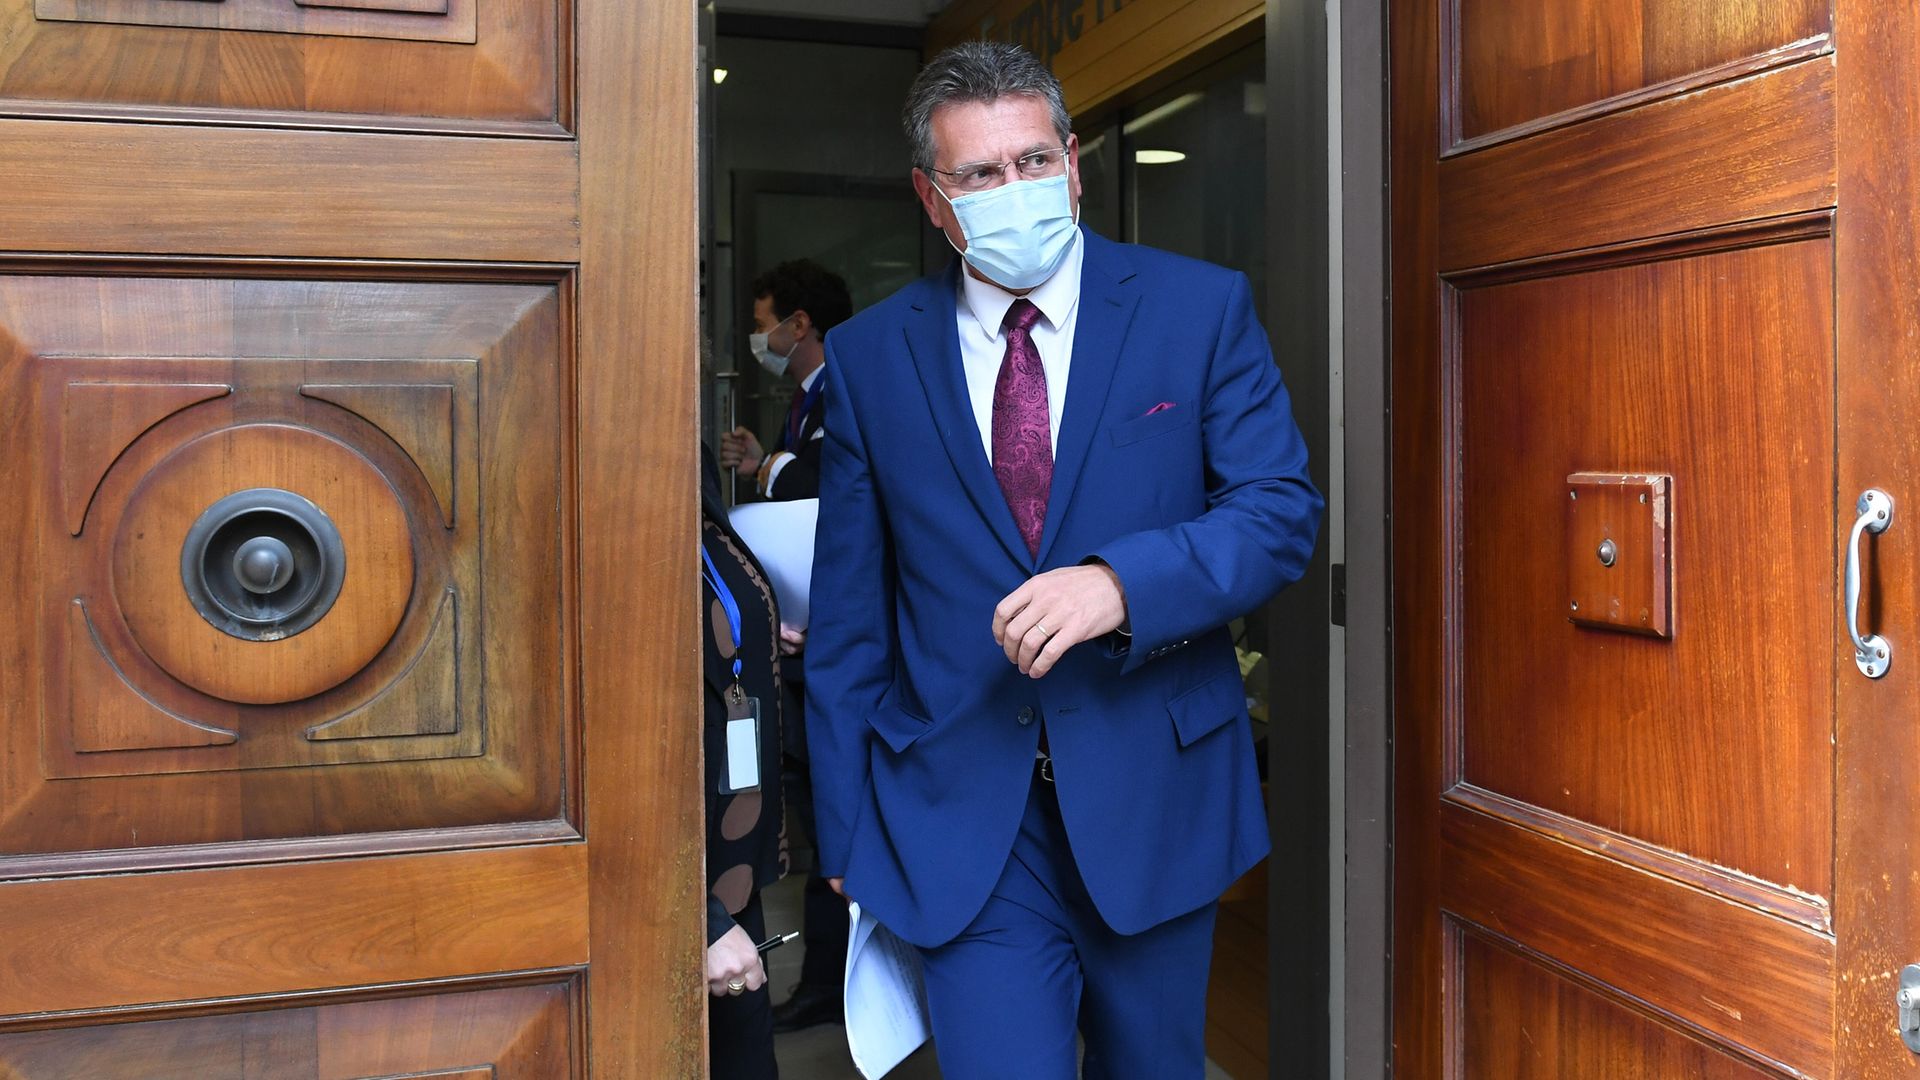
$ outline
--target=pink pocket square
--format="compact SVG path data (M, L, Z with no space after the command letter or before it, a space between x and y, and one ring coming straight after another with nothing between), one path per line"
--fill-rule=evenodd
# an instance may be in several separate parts
M1176 403L1163 401L1149 409L1143 416L1148 415L1152 415L1170 410L1176 407Z

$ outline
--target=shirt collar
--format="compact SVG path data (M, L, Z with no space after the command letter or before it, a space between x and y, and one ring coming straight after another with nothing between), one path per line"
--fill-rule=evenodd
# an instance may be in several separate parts
M1080 296L1084 243L1080 231L1075 229L1068 255L1052 276L1026 294L1024 298L1032 302L1050 328L1057 330L1064 326L1076 307ZM980 279L969 273L963 264L960 274L960 303L972 316L981 334L990 342L1001 337L1006 312L1019 297L994 284Z
M799 386L802 391L810 391L814 385L819 379L825 368L824 363L817 367L804 378L800 382Z

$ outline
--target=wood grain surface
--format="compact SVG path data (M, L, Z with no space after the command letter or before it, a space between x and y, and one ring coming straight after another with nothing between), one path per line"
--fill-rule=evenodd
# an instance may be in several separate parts
M227 384L162 384L84 382L67 384L63 391L60 459L62 475L62 499L70 534L77 536L82 532L88 507L107 470L135 439L170 415L192 405L231 393Z
M593 969L588 996L590 1058L595 1078L698 1076L705 1069L704 860L697 599L697 228L695 13L692 6L664 1L579 0L582 210L595 227L584 234L578 282L579 591L587 837L596 846L591 868Z
M0 663L9 685L0 729L0 1073L15 1075L258 1076L694 1076L705 1062L697 596L696 9L670 0L446 0L449 18L473 11L474 44L35 19L34 0L0 0L0 392L13 422L0 426L0 534L34 540L0 547L0 584L21 601L0 625ZM363 611L401 614L384 647L335 687L269 704L227 701L168 674L117 611L116 591L177 586L159 535L136 573L112 578L112 549L143 543L140 491L158 492L171 456L199 440L231 447L188 470L204 487L146 508L175 527L213 490L267 463L315 485L353 487L355 466L316 448L334 442L372 470L393 506L343 497L354 530L401 524L367 559L414 563L411 575L390 575ZM230 386L229 394L158 410L108 407L64 440L69 385ZM295 10L305 28L422 25L429 0L312 0ZM345 652L281 679L236 659L219 694L285 697L354 666ZM94 689L122 690L155 709L139 724L74 716ZM120 667L76 688L67 658L97 654ZM299 433L274 447L237 445L261 428ZM185 14L225 18L258 7L249 0ZM177 611L141 634L186 631ZM78 0L97 15L129 2Z
M1832 573L1839 575L1858 497L1867 487L1882 487L1895 497L1897 525L1863 545L1863 627L1892 641L1896 660L1882 678L1869 680L1857 670L1839 609L1829 612L1835 666L1837 791L1835 921L1840 930L1838 1003L1833 1034L1838 1050L1837 1075L1852 1080L1920 1077L1920 1055L1909 1050L1897 1033L1895 996L1902 967L1920 961L1920 870L1909 824L1920 809L1920 757L1913 752L1914 717L1920 714L1920 522L1920 447L1911 436L1920 413L1915 344L1920 334L1920 180L1910 148L1920 139L1920 73L1911 61L1913 41L1920 40L1920 11L1909 5L1842 0L1836 4L1836 51L1850 58L1838 85L1841 214L1835 238L1838 449L1835 504L1829 518Z
M1461 1046L1461 1080L1556 1080L1573 1075L1594 1075L1623 1080L1773 1080L1781 1074L1738 1057L1680 1027L1662 1023L1629 1004L1567 977L1566 972L1532 961L1475 933L1462 934L1461 953L1463 1011L1468 1019Z
M1395 791L1394 1075L1405 1078L1552 1076L1575 1080L1692 1075L1854 1077L1835 1057L1839 954L1856 928L1838 907L1845 850L1835 831L1847 776L1835 749L1835 473L1850 387L1835 307L1848 210L1837 181L1850 148L1835 109L1855 69L1843 42L1846 15L1792 0L1686 5L1658 0L1558 0L1525 8L1465 0L1395 0L1390 9ZM1578 472L1670 475L1671 637L1593 630L1570 621L1567 565L1588 542L1569 533L1567 477Z
M5 726L7 782L0 784L0 837L12 856L566 820L572 738L567 719L562 501L569 434L564 426L568 352L558 284L258 280L245 277L117 277L97 259L84 275L0 277L0 332L24 349L0 360L0 379L19 394L38 379L45 418L0 435L0 462L43 494L0 511L43 537L37 561L17 571L62 622L0 626L0 637L42 655L47 719ZM178 543L142 534L139 494L182 444L223 439L262 423L342 450L352 471L372 467L405 514L399 539L356 542L366 569L410 552L414 573L367 610L405 611L382 651L335 688L275 705L242 705L199 691L162 667L115 612L114 598L169 597L176 610L159 616L157 653L177 634L202 634L205 660L243 692L267 680L250 664L224 670L215 659L243 649L182 608ZM77 405L67 388L78 383L170 387L183 381L235 389L169 416L140 435L113 459L81 536L71 536L53 488L68 441L60 430ZM322 458L265 459L222 452L208 469L189 468L187 479L208 486L169 512L191 517L218 495L262 482L261 468L314 472ZM126 681L88 668L83 683L69 682L68 606L87 596L98 635ZM108 574L114 540L154 545L150 566L116 587ZM374 405L419 392L437 406L439 423L400 424ZM78 691L114 697L116 729L97 711L68 726ZM354 400L375 420L300 391L314 385L361 388ZM362 737L310 739L309 729L350 715ZM195 725L243 736L182 750ZM447 529L440 482L450 479L461 510ZM334 506L345 530L367 529L375 519ZM288 674L319 677L328 664L295 664ZM226 776L237 771L290 768L305 774ZM313 475L331 484L348 474L332 466ZM488 557L514 569L488 580ZM280 646L329 631L324 623Z
M1752 0L1707 4L1691 0L1639 0L1633 3L1586 0L1518 4L1492 0L1448 0L1457 94L1458 135L1469 139L1655 86L1825 35L1831 30L1831 6L1814 0Z
M1439 13L1431 0L1390 0L1387 110L1392 131L1388 160L1391 309L1389 394L1394 405L1390 435L1393 686L1392 746L1393 870L1390 1061L1395 1077L1441 1080L1450 1060L1449 1031L1441 1005L1448 977L1438 894L1443 860L1437 799L1457 776L1443 721L1460 642L1446 631L1445 611L1457 600L1457 503L1447 496L1459 483L1451 426L1453 386L1443 381L1441 304L1438 153L1441 146Z
M1650 1008L1712 1035L1723 1048L1789 1066L1811 1076L1832 1076L1831 1030L1834 996L1834 939L1681 884L1651 876L1605 857L1449 804L1441 810L1443 840L1455 866L1443 885L1441 904L1452 916L1527 946ZM1473 1014L1483 1008L1498 1015L1519 1007L1527 992L1519 985L1484 985L1482 998L1462 1015L1467 1025L1484 1023ZM1586 1061L1573 1075L1598 1078L1617 1075Z
M0 0L0 116L91 116L208 123L484 131L494 134L564 136L571 123L570 61L573 39L569 0L445 0L460 18L294 5L286 2L182 3L172 0ZM268 20L322 22L343 33L299 34L216 28L243 6ZM113 25L111 17L97 22L53 21L54 7L94 19L113 15L112 7L173 25ZM432 35L472 41L463 46L400 38ZM415 0L382 0L373 6L391 9ZM213 26L186 28L193 20L209 20Z
M476 40L476 0L291 0L222 0L217 4L177 4L162 0L34 0L35 15L44 20L336 36L473 44Z
M1463 610L1461 778L1474 785L1815 897L1831 890L1832 783L1830 614L1839 607L1825 512L1832 472L1831 245L1819 239L1512 282L1458 293ZM1673 634L1669 640L1629 636L1576 625L1566 605L1568 476L1585 470L1672 475ZM1769 797L1744 797L1761 776Z
M580 227L576 148L568 143L328 132L302 132L0 119L0 160L8 161L8 197L0 202L0 241L9 250L567 262L577 259Z
M1723 224L1823 208L1833 204L1836 166L1833 132L1834 59L1826 55L1781 70L1446 160L1439 166L1442 270L1452 271Z
M179 872L158 880L144 875L15 883L4 886L10 932L0 939L0 1016L215 998L585 964L588 958L586 927L587 848L577 843L508 849Z
M0 1071L14 1080L63 1080L67 1078L170 1080L301 1077L316 1080L502 1080L579 1075L583 1064L572 1023L578 980L417 996L240 1011L95 1027L0 1033Z

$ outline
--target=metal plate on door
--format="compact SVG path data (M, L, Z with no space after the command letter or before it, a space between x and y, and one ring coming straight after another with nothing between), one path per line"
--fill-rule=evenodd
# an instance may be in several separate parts
M1671 477L1659 474L1580 472L1567 476L1565 554L1566 603L1569 620L1581 626L1669 638L1671 634Z

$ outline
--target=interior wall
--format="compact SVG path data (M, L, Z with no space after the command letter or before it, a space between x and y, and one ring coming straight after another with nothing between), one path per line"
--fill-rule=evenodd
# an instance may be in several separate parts
M896 179L910 193L908 151L899 123L899 109L920 62L916 51L863 45L789 41L721 35L716 39L715 62L727 71L726 80L715 88L715 184L724 185L730 172L748 169ZM716 241L727 244L733 238L729 224L717 222Z
M745 342L751 302L735 294L739 270L751 277L768 267L735 265L734 178L752 172L883 179L898 185L903 207L911 206L906 141L899 128L898 109L920 64L917 49L820 40L799 40L715 33L711 66L725 72L724 81L707 83L711 151L704 193L710 224L705 256L703 324L710 344L713 377L725 383L730 372L746 373L727 386L745 391L758 385ZM704 396L709 403L704 431L711 438L737 410L740 421L754 427L752 408L730 409L727 396L710 381ZM852 280L856 301L866 298L858 280Z

